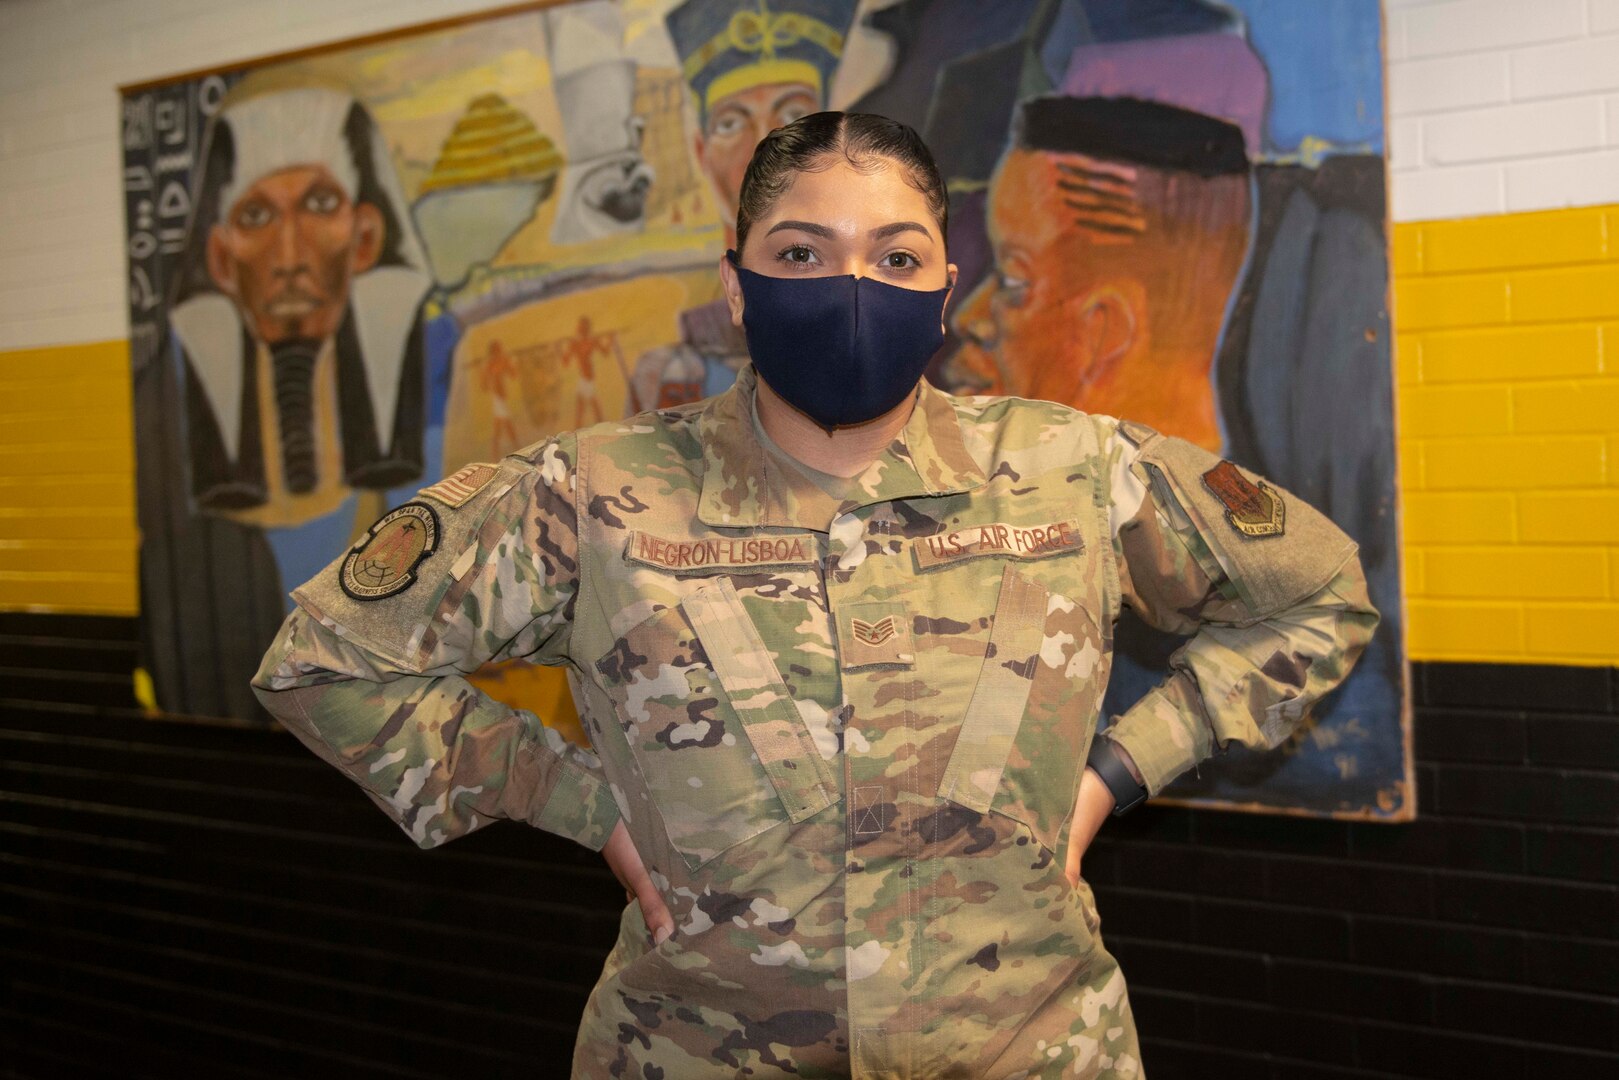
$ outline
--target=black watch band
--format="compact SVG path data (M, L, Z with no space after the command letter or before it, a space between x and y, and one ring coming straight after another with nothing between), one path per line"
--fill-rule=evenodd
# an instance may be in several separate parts
M1115 806L1111 815L1119 816L1133 809L1148 798L1148 790L1140 785L1120 757L1111 739L1099 734L1093 739L1087 758L1087 766L1095 771L1115 798Z

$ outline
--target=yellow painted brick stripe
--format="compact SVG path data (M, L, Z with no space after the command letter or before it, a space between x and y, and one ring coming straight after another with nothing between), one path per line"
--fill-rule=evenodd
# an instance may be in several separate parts
M1526 659L1523 605L1511 603L1449 603L1413 600L1408 605L1409 618L1408 647L1412 655L1430 659L1490 659L1513 656Z
M1476 548L1432 548L1423 552L1424 578L1421 594L1435 598L1473 598L1485 593L1498 598L1529 600L1559 598L1574 600L1606 599L1609 595L1608 554L1598 547L1515 547L1493 546Z
M1505 385L1427 387L1418 385L1401 390L1399 411L1400 434L1410 436L1495 435L1508 433L1512 428L1514 396L1513 389Z
M1492 330L1402 335L1396 339L1396 348L1414 347L1418 354L1410 360L1423 384L1470 382L1511 382L1601 375L1604 367L1604 347L1613 348L1619 341L1619 327L1594 323L1575 323Z
M0 609L52 610L79 613L134 614L138 603L138 532L135 519L133 423L128 347L123 341L0 352Z
M1411 657L1418 659L1619 665L1619 232L1619 206L1395 226L1393 253L1403 521Z
M1421 243L1410 246L1409 263L1396 268L1397 274L1418 273L1438 274L1604 261L1609 255L1609 237L1619 222L1619 214L1610 208L1595 207L1566 211L1541 212L1419 224Z
M1565 494L1549 493L1532 493L1519 496L1520 540L1530 544L1580 543L1610 547L1619 545L1619 492L1573 492Z
M1591 603L1587 604L1551 605L1532 604L1527 607L1527 644L1529 654L1592 661L1612 664L1619 660L1619 605Z
M1404 535L1407 556L1429 544L1480 543L1512 543L1516 538L1516 504L1511 496L1497 493L1463 494L1407 493L1404 500Z
M59 572L18 572L0 571L0 610L57 611L67 613L132 615L138 611L138 591L133 572L96 573L68 570Z
M1521 437L1438 440L1425 442L1422 448L1424 489L1431 490L1461 489L1484 490L1537 490L1547 488L1601 487L1607 480L1606 442L1598 435L1580 437L1534 438Z
M103 539L136 538L138 532L133 514L123 517L109 514L104 510L92 507L66 507L41 510L33 509L0 508L0 540L29 540L72 539L87 535L93 535Z
M1563 383L1522 385L1511 387L1511 406L1512 426L1517 431L1530 434L1557 432L1607 432L1613 430L1619 417L1619 378Z

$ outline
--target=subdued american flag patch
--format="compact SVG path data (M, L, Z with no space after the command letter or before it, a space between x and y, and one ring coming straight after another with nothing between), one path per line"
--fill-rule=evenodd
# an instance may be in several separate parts
M466 466L435 484L421 491L420 495L440 502L451 508L457 508L464 504L494 479L498 471L497 466L486 463L475 463Z

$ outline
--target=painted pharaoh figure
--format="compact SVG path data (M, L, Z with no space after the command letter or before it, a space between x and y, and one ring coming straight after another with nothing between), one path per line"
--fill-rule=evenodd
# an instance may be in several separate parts
M858 4L853 0L688 0L670 11L665 22L697 106L699 130L693 137L694 156L717 199L725 227L726 248L734 247L736 211L742 179L755 147L769 131L826 107L828 87L841 55ZM644 353L635 364L628 406L630 412L691 402L727 389L748 357L746 342L739 328L732 325L722 298L680 313L680 342Z
M431 281L385 146L366 108L344 91L314 84L262 90L250 79L233 90L212 123L194 193L194 207L169 306L169 324L184 367L190 486L197 510L264 527L293 527L336 511L354 489L381 491L420 477L423 471L422 416L424 394L420 308Z
M348 91L321 83L264 75L245 78L226 94L206 131L191 183L191 215L168 281L163 362L136 372L137 415L144 452L138 470L142 555L143 652L156 704L167 711L246 718L260 711L237 687L288 607L285 584L305 579L332 546L345 544L390 501L389 488L413 489L424 473L422 304L431 280L390 157L371 115Z

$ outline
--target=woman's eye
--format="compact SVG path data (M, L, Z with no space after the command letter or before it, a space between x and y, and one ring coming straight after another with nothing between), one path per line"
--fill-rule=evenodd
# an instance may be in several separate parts
M777 258L783 261L804 265L809 265L815 260L814 252L808 247L801 245L792 245L779 252Z
M921 264L919 259L914 254L907 252L894 252L884 256L884 266L890 269L912 269L919 268Z

